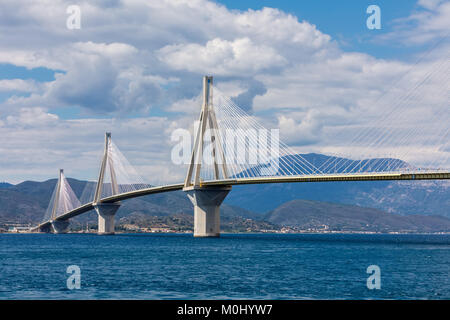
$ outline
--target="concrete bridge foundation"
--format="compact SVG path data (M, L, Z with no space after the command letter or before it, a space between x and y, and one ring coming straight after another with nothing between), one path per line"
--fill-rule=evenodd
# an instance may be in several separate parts
M44 226L42 226L37 229L38 232L45 233L51 233L53 228L51 224L47 224Z
M194 205L194 237L220 237L220 206L223 201L231 189L231 185L225 187L210 187L206 188L198 187L188 187L184 189L193 205Z
M54 233L60 234L63 233L67 233L70 222L69 220L53 220L51 224L52 224L52 228Z
M120 207L120 203L101 203L99 204L93 205L98 215L98 235L111 235L115 233L115 215L117 211Z

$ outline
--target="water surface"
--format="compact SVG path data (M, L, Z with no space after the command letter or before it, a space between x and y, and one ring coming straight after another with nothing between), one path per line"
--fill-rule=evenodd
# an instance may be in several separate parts
M99 236L91 234L0 234L0 299L450 299L450 235L375 235L353 234L225 234L219 239L205 239L193 238L191 234L120 234L113 236ZM369 265L378 265L381 270L381 290L369 290L366 285L367 275L366 270ZM81 270L81 290L68 290L66 283L68 275L65 271L69 265L78 265Z

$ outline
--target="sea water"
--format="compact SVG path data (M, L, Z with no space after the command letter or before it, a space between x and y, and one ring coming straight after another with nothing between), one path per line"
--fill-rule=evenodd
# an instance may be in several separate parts
M394 235L372 234L224 234L219 238L193 238L192 234L117 234L113 236L100 236L92 234L0 234L0 299L450 299L450 235ZM368 278L374 275L367 267L375 265L379 268L379 289L368 289ZM79 290L67 284L74 275L72 266L79 267Z

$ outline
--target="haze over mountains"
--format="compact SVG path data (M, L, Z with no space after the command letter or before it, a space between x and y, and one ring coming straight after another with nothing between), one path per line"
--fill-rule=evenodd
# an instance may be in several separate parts
M302 229L325 229L349 231L367 231L386 232L393 231L416 232L450 232L450 183L446 181L376 181L372 182L336 182L271 184L235 186L222 205L222 216L224 224L234 219L240 223L248 219L267 223L264 227L270 228L271 224L282 226L290 226ZM56 183L56 178L42 182L27 181L16 185L0 182L0 223L12 222L33 223L41 221ZM117 215L117 221L124 217L126 221L135 220L144 221L146 217L179 215L192 216L193 207L184 192L179 191L163 194L158 194L124 201ZM87 182L68 178L69 182L76 195L80 197ZM75 222L83 223L98 220L94 211L76 218ZM319 161L326 161L326 156L310 154L303 156L316 166L320 166ZM434 216L446 216L446 218Z

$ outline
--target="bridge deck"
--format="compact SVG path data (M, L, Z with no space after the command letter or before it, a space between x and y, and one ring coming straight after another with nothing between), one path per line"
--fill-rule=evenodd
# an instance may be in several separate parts
M441 180L450 179L450 172L417 172L413 173L382 173L360 174L339 174L329 175L325 174L321 175L295 176L282 176L266 177L248 178L226 179L219 180L203 181L200 185L205 187L210 186L238 185L253 184L278 183L309 182L326 182L349 181L370 181L393 180ZM174 191L183 189L184 184L173 184L171 185L153 187L125 193L120 194L104 198L99 202L103 203L111 203L147 195L152 194ZM94 209L94 203L91 202L57 217L56 220L66 220L86 212ZM52 221L46 221L37 226L35 230L49 225Z
M202 182L204 186L213 185L232 185L247 184L270 183L280 183L303 182L326 182L349 181L366 181L389 180L437 180L450 179L450 172L429 172L425 173L382 173L360 174L353 174L349 175L339 174L330 175L326 174L320 175L296 176L283 176L265 177L249 178L233 179L210 181Z

